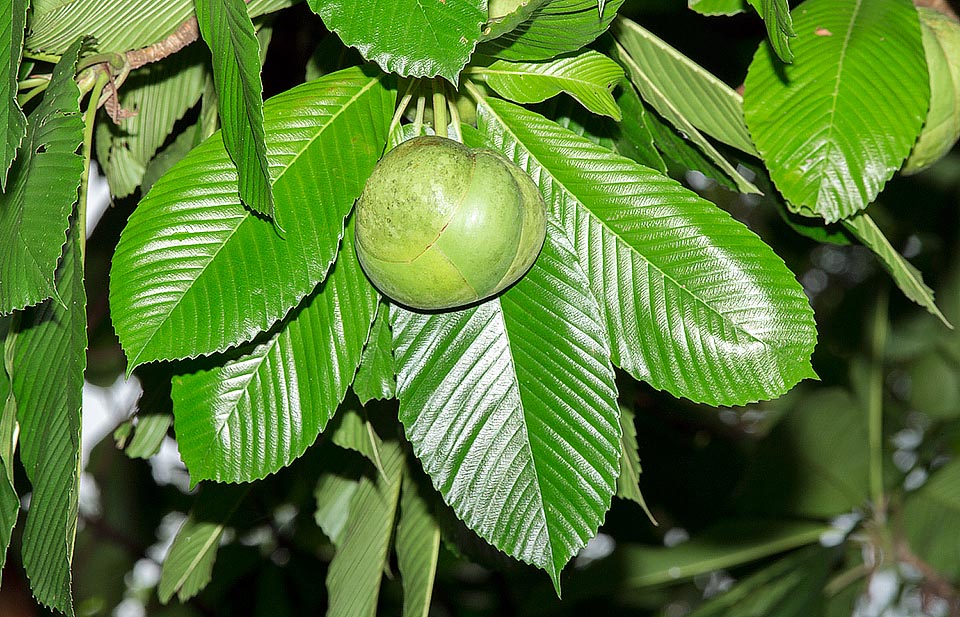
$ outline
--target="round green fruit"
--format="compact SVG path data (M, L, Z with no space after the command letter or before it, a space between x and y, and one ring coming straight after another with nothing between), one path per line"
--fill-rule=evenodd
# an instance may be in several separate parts
M916 173L930 166L944 156L960 138L960 23L935 10L927 8L918 8L922 30L923 42L928 68L931 92L929 109L922 132L903 168L903 173L908 174Z
M408 140L387 153L372 172L357 203L356 236L357 253L366 275L382 293L403 305L422 310L444 310L475 303L501 291L523 276L535 261L545 238L545 205L533 180L522 170L499 153L485 149L472 149L452 140L432 135Z

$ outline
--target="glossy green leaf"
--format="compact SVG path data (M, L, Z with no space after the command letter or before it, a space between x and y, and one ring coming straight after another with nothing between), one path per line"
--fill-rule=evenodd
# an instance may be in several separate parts
M951 580L956 580L960 575L960 546L955 540L960 530L960 461L954 460L935 472L928 482L914 493L908 495L902 512L906 536L913 551L936 571Z
M362 404L367 404L370 400L377 399L381 400L395 398L396 384L392 345L392 337L389 327L389 310L386 304L381 303L378 309L377 316L371 329L361 357L361 362L353 383L353 389Z
M291 463L313 443L335 413L353 377L375 313L377 297L360 268L353 245L353 224L347 228L338 260L323 284L283 321L269 338L257 345L240 348L223 363L173 378L172 396L179 450L194 483L207 478L222 482L243 482L259 479Z
M845 227L876 255L904 295L941 320L947 327L952 327L935 302L933 290L924 283L922 273L906 260L890 243L872 218L867 213L861 213L843 221Z
M59 55L74 41L81 36L89 36L95 39L99 52L124 52L138 49L157 43L184 27L194 14L194 0L69 0L32 0L33 11L26 43L28 49ZM246 6L250 16L254 17L292 5L295 0L251 0Z
M656 524L652 514L646 504L639 487L639 479L642 472L638 448L636 427L634 423L634 411L621 405L620 409L621 443L620 473L617 479L617 497L632 501L641 506L650 520Z
M164 439L167 435L168 430L173 423L173 416L165 413L149 413L145 414L138 414L133 438L124 450L126 455L131 458L139 458L143 459L150 458L158 452Z
M460 71L473 53L481 33L481 27L486 20L486 3L482 0L435 1L425 2L418 0L377 0L359 3L346 0L308 0L311 9L319 15L327 27L336 32L345 44L357 48L366 59L374 61L386 71L409 77L426 77L441 76L456 85Z
M407 469L403 476L399 518L396 533L395 546L398 567L403 587L403 617L428 617L438 562L441 537L440 528L432 513L429 503L421 493L421 488Z
M742 98L737 92L651 32L631 20L621 17L613 24L614 37L629 57L627 64L631 79L645 100L680 130L686 131L684 123L690 124L709 135L748 154L757 155L743 117Z
M749 0L764 20L766 27L770 44L781 61L788 63L793 62L794 54L790 47L790 40L798 35L794 29L788 0Z
M667 168L662 156L658 151L652 125L651 112L646 109L632 84L623 84L616 96L616 100L623 113L623 118L619 125L620 130L615 142L616 152L641 164L666 174Z
M929 96L929 88L917 12L910 0L807 0L793 14L797 37L793 40L794 64L782 65L765 42L755 56L746 77L744 104L747 125L778 189L795 207L805 206L831 223L865 209L909 154L925 118Z
M483 32L481 40L487 40L499 37L515 28L529 19L532 13L551 0L487 0L489 18Z
M689 615L693 617L807 617L813 615L822 615L825 596L824 589L835 555L833 550L814 545L792 553L738 582L729 590L703 604Z
M866 412L848 392L839 388L817 390L801 398L799 405L792 407L761 445L744 481L742 495L743 509L753 512L809 517L828 518L864 505L868 499L869 456Z
M777 397L802 379L814 376L809 361L817 336L812 313L803 290L778 256L748 229L721 210L663 175L613 154L531 112L496 99L487 99L479 110L479 124L488 144L504 153L536 179L547 204L560 221L588 275L592 291L600 301L615 364L657 388L694 400L716 405L731 405Z
M131 194L143 181L147 167L174 129L175 124L198 102L205 85L207 55L201 45L192 45L183 51L156 63L150 64L135 72L124 82L119 94L119 103L122 109L135 113L116 124L106 118L96 124L97 159L109 182L112 196L120 198Z
M69 230L68 239L56 277L57 292L62 303L51 299L19 315L19 323L7 363L20 427L20 457L33 489L22 540L22 559L34 596L43 604L72 617L71 571L78 510L81 409L84 370L86 366L86 298L83 279L83 265L77 227L75 219Z
M211 51L214 81L218 97L218 109L222 126L221 136L226 149L236 166L240 199L246 206L272 219L275 215L264 134L262 87L260 75L260 48L253 24L247 12L244 0L194 0L200 32ZM281 228L282 221L276 221Z
M745 193L759 193L758 189L738 171L676 106L674 102L663 93L621 45L616 43L616 57L624 65L631 80L641 97L677 129L684 138L694 143L704 154L711 164L722 170L724 174L732 180L738 190Z
M605 3L602 14L598 14L596 0L550 0L540 5L526 17L524 21L503 35L486 42L477 49L481 54L514 61L533 61L550 59L562 54L580 50L605 32L622 4L624 0L609 0Z
M327 617L375 617L382 573L388 562L390 545L399 498L404 460L403 452L398 443L386 440L383 449L384 476L377 476L375 480L363 478L350 503L349 517L343 538L329 567L326 583L329 595Z
M246 488L212 484L205 486L197 498L192 510L181 526L163 562L157 596L164 605L176 594L180 601L184 602L196 595L209 583L222 536L229 520L247 492Z
M0 189L5 193L7 186L7 176L18 149L26 133L26 118L17 101L18 79L28 4L28 0L14 0L8 3L4 2L0 8L0 66L6 71L0 82L0 124L6 127L5 134L0 143Z
M562 56L549 61L533 62L512 62L498 59L486 66L480 66L471 69L471 74L483 79L490 87L502 96L519 103L538 103L564 92L568 93L593 113L608 116L618 121L623 117L612 93L613 88L624 78L623 69L603 54L590 50L585 50L578 53Z
M171 169L141 202L125 228L113 260L110 291L111 315L131 368L153 360L191 357L223 350L253 338L280 320L321 282L336 255L343 232L343 222L382 151L396 96L381 83L382 76L356 67L301 85L269 100L265 106L265 123L278 216L287 233L281 238L271 224L242 207L236 195L236 174L217 134L202 144Z
M77 200L77 194L83 172L83 159L75 153L83 140L83 124L79 108L79 91L73 79L80 45L78 40L54 69L52 79L39 104L31 113L27 134L17 159L10 170L6 192L0 194L0 289L0 315L34 305L56 294L54 273L65 244L69 217Z
M556 585L563 565L595 534L611 502L619 467L620 437L613 374L599 308L590 293L587 279L560 228L550 220L544 248L532 269L513 287L497 299L457 312L422 314L391 307L400 407L399 415L415 453L438 491L469 528L505 553L546 570Z

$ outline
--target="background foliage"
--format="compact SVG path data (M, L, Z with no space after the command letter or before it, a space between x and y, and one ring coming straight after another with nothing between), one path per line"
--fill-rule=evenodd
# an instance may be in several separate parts
M0 208L0 402L0 538L5 546L0 614L159 615L514 615L960 615L960 465L960 337L960 263L956 261L960 158L955 152L914 177L898 174L924 123L930 94L917 11L909 0L729 0L558 0L347 3L323 0L108 0L16 0L0 11L7 123ZM497 149L534 178L549 208L547 241L532 271L502 295L463 310L425 314L392 304L367 282L354 253L351 208L384 148L423 130L422 119L473 146ZM109 436L80 450L82 379L115 392L131 374L144 389L138 400L115 401ZM88 239L83 233L89 160L104 172L114 202Z

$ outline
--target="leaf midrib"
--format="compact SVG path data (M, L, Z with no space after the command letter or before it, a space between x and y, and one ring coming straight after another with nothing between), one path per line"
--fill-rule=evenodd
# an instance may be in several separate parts
M781 349L759 338L754 334L729 318L726 314L720 312L711 304L702 299L677 280L636 250L617 233L612 230L605 222L598 217L562 182L553 173L549 173L552 181L574 200L577 205L589 214L591 219L609 233L619 243L628 247L631 253L639 256L666 280L670 281L701 305L705 307L737 331L743 333L753 340L767 348L773 350L777 356L781 356ZM540 168L547 170L551 169L541 163L541 162L519 137L496 113L492 108L486 106L487 110L498 119L499 124L519 143ZM605 312L601 302L601 309Z

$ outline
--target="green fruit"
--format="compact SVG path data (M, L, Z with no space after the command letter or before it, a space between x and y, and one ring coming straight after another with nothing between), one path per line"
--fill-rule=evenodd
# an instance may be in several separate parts
M470 304L492 296L514 283L530 268L539 253L545 237L545 205L532 179L505 157L491 150L470 148L446 138L427 136L408 140L387 153L372 172L357 203L356 238L357 252L365 273L381 292L403 305L422 310L448 309Z
M922 28L923 42L928 68L931 90L929 111L921 134L903 168L903 173L908 174L916 173L928 167L944 156L960 138L960 23L933 9L918 8Z

